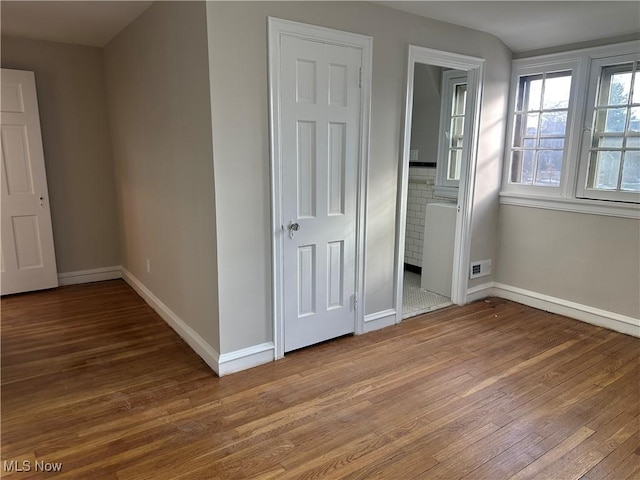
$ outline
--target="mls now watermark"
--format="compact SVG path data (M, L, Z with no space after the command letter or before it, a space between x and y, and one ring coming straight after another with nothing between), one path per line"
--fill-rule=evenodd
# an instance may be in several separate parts
M36 460L33 462L29 460L17 461L19 460L3 460L3 471L7 473L12 472L29 472L33 471L38 472L50 472L50 473L62 471L63 465L61 462L50 462L42 460Z

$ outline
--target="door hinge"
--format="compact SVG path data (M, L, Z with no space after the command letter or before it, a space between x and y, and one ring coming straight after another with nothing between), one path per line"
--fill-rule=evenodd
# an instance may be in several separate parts
M353 301L354 310L357 310L358 306L358 294L357 292L352 295Z
M359 88L362 88L362 69L360 66L359 71Z

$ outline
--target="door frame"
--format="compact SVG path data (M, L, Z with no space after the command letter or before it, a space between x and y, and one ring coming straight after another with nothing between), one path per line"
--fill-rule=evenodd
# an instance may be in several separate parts
M412 45L408 45L407 74L405 96L405 111L403 133L402 161L400 166L398 190L395 265L395 298L396 324L402 320L403 277L406 229L406 217L411 133L413 106L414 80L414 69L417 62L441 67L467 71L468 111L474 113L465 118L465 131L469 133L463 148L463 160L458 191L458 199L454 248L451 301L455 304L462 305L466 304L470 261L472 209L475 188L480 118L480 110L484 85L484 59Z
M307 40L360 49L362 57L360 129L357 188L356 233L356 284L355 321L354 330L357 335L364 332L364 281L366 230L366 196L368 176L369 141L371 100L372 56L372 37L272 17L268 17L268 59L270 162L271 177L272 257L272 294L274 353L276 359L284 357L284 273L283 269L284 253L285 220L282 214L282 171L280 123L281 116L280 107L280 39L285 35Z

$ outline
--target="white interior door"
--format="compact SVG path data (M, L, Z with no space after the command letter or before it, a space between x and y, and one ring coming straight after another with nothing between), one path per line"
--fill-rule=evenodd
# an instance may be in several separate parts
M360 49L307 40L292 36L284 36L280 45L281 65L280 117L282 162L282 214L283 224L284 344L284 350L289 351L353 332L355 327L356 249L356 228L358 193L357 174L359 153L361 100L360 83L361 53Z
M1 191L1 275L0 290L3 295L8 294L57 287L58 282L42 142L34 76L33 72L2 69L0 80L1 87L0 108L0 154L2 162L0 187Z

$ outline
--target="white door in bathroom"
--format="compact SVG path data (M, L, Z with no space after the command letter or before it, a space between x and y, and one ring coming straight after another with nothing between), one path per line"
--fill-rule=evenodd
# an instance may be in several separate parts
M358 206L358 171L360 148L361 97L360 80L362 49L292 36L282 36L280 44L280 134L282 190L281 209L283 244L283 278L284 352L289 351L354 332L356 317L356 226Z
M34 72L2 69L0 105L1 141L0 155L2 159L0 188L1 192L1 294L8 294L57 287L58 282L42 142Z

